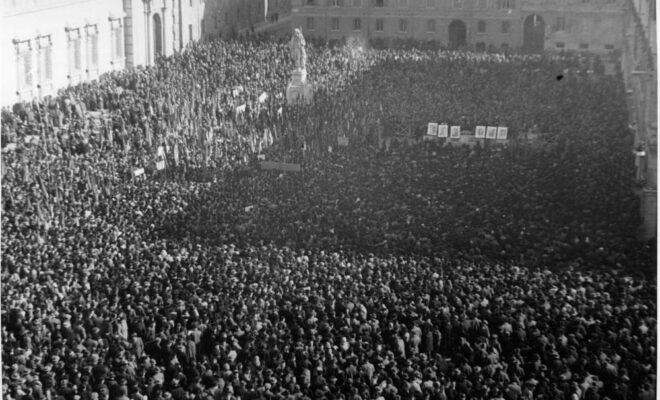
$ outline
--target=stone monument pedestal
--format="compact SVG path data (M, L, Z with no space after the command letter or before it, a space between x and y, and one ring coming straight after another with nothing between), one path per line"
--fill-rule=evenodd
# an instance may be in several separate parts
M305 69L297 69L292 72L292 80L288 85L286 91L287 104L292 105L301 103L306 104L310 104L313 98L313 86L306 80L307 74Z

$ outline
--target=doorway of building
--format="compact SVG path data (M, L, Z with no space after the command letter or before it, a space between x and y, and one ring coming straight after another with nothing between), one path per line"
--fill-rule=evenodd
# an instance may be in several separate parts
M459 20L455 20L450 23L449 28L449 45L450 49L456 49L467 44L466 43L467 30L466 25L463 21Z
M527 17L524 22L523 41L523 51L530 53L540 53L544 51L545 37L545 23L542 17L536 14L532 14Z
M163 48L162 37L162 28L161 19L159 14L153 14L153 23L154 53L154 60L158 58L158 57L162 55Z

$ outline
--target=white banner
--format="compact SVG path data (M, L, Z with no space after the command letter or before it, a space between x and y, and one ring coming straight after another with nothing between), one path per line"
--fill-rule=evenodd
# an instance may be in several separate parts
M427 135L432 136L437 136L438 134L438 124L436 123L431 123L428 123L427 131Z
M449 130L448 125L444 124L438 126L438 137L443 138L447 138Z
M9 144L5 146L2 150L2 152L7 152L16 150L17 146L16 143L9 143Z
M338 145L343 146L348 146L349 142L349 141L348 137L343 136L339 136L341 137L338 137Z
M461 135L460 126L451 126L450 137L453 138L460 138Z
M265 92L263 92L259 97L258 99L260 103L262 103L268 98L268 94Z
M300 172L301 170L300 164L286 163L273 162L267 161L261 161L260 164L261 169L273 169L283 171Z
M24 139L25 141L25 143L38 143L40 140L39 136L35 135L26 135Z
M133 171L135 177L137 177L144 174L144 168L140 168Z
M165 149L162 145L157 148L157 157L156 168L157 170L161 170L165 169Z
M485 138L486 134L486 127L484 126L477 126L475 129L475 137L478 138Z
M244 91L244 88L240 85L233 87L232 92L233 97L235 97L237 96Z

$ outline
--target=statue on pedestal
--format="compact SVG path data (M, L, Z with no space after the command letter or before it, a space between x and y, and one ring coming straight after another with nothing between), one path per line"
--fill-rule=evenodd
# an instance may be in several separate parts
M305 40L301 31L299 28L295 28L293 34L289 43L289 47L296 69L301 70L306 70L306 59L307 57L305 47Z
M292 72L291 81L287 87L286 95L288 104L296 104L301 102L306 104L310 103L313 97L313 86L307 82L307 76L306 65L307 57L305 47L305 40L300 28L295 28L289 43L289 47L295 68Z

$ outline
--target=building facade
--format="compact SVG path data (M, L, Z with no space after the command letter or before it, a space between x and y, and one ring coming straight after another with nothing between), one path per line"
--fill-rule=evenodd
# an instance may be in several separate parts
M625 38L621 60L624 84L627 90L630 121L635 140L634 151L636 156L637 176L643 222L640 233L641 239L649 239L657 237L657 118L658 111L657 94L657 55L656 12L654 0L629 0L626 4L628 8L625 21Z
M232 37L247 32L256 32L268 27L279 24L290 16L292 4L290 0L217 0L208 2L206 15L209 21L207 33L209 37Z
M168 56L183 50L189 43L199 40L206 35L205 30L211 21L205 19L207 0L123 0L125 15L126 67L138 65L152 65L158 56Z
M59 88L96 79L105 72L140 65L151 65L158 55L170 55L183 49L187 44L204 36L204 16L206 0L6 0L4 4L2 20L2 88L1 93L2 106L55 94Z
M333 39L356 37L363 39L413 39L439 42L450 48L468 47L478 50L493 46L497 48L518 48L532 52L547 50L576 50L607 53L622 48L623 24L623 0L293 0L292 26L302 27L305 35Z
M2 30L2 103L7 104L53 94L58 88L97 78L100 74L110 70L123 68L125 63L124 44L124 12L121 1L93 0L41 0L29 1L13 0L4 2Z

